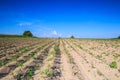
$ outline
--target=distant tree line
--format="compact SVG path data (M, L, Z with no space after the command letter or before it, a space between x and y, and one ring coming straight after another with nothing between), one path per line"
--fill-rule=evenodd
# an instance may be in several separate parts
M34 36L33 35L31 32L32 31L24 31L22 35L18 35L6 34L0 34L0 37L29 37L38 38Z
M0 34L0 37L22 37L22 35L14 35L4 34Z

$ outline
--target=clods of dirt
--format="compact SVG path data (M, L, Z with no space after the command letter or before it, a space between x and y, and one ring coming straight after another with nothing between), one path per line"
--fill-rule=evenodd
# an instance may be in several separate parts
M5 67L1 69L0 72L0 78L5 76L10 72L10 68L9 67Z

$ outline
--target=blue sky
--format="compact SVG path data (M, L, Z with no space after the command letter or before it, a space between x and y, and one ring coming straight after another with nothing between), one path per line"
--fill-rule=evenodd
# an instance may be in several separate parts
M118 37L120 34L120 0L0 0L0 34L21 34L26 30L30 30L33 34L34 35L40 37L57 37L59 36L64 37L68 37L72 35L76 36L74 37L87 38L111 38Z

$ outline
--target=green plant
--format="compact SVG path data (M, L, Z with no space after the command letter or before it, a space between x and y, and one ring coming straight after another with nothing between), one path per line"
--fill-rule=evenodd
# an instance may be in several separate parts
M14 76L16 78L14 79L20 80L21 80L21 79L23 75L22 74L18 74Z
M119 56L120 58L120 54L115 53L114 55L113 53L114 59L118 59Z
M118 62L114 61L109 64L110 68L117 68L117 63Z
M54 72L50 71L50 66L52 65L48 64L46 69L40 72L42 73L40 73L42 76L45 75L51 78L52 76L53 78L53 73Z
M54 48L55 51L58 52L59 52L59 49L57 45L55 45Z
M46 75L50 77L53 77L53 72L48 69L46 69L39 74L44 75Z
M5 65L8 61L7 60L3 60L0 64L0 67Z
M79 45L80 49L83 49L83 47Z
M17 64L17 66L22 67L23 66L23 62L21 62Z
M30 50L29 48L25 48L25 50L26 52Z
M50 69L46 69L41 73L46 74L48 74L49 70Z
M34 58L35 54L34 52L29 56L32 58Z
M29 67L26 73L26 76L30 78L34 75L35 68L34 67L30 67L30 69Z
M12 56L12 61L16 61L17 59L18 58L14 56L13 58Z
M51 71L49 71L48 75L51 79L53 76L53 72Z
M97 74L100 76L104 75L98 70L97 69Z
M102 55L98 55L96 56L98 59L102 58Z
M50 61L54 59L54 57L51 57L46 60L49 61Z
M40 48L42 47L38 48L39 52L42 48Z
M109 53L106 53L106 56L109 56Z

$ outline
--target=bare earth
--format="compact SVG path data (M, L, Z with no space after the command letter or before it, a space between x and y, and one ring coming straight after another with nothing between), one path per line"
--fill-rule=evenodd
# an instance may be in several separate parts
M120 80L120 40L106 40L82 39L30 39L30 42L29 39L9 39L9 43L7 40L1 39L0 40L0 44L2 45L0 53L1 57L0 60L2 64L4 60L8 60L9 61L5 63L0 65L0 80ZM9 44L9 46L14 43L13 47L7 48ZM22 64L19 63L23 62L22 63Z

